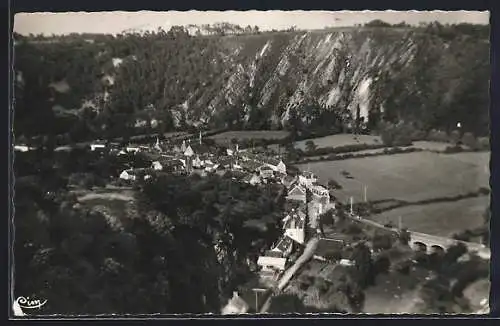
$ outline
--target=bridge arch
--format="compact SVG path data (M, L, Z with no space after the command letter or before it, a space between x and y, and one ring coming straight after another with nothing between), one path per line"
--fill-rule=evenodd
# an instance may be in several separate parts
M435 253L441 255L445 253L445 249L442 246L438 245L432 245L430 249L431 249L431 253Z
M413 249L416 251L427 252L427 245L424 243L419 241L415 241L414 243L413 241Z

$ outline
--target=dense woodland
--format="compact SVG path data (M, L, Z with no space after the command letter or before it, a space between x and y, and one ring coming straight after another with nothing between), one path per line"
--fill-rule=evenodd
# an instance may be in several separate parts
M392 122L404 120L425 132L434 129L449 131L461 120L464 130L483 136L488 134L489 84L489 27L464 24L446 26L436 23L425 26L403 28L378 26L374 24L337 35L344 45L333 55L340 63L351 57L352 71L342 72L343 66L336 66L329 76L318 77L314 71L319 65L312 49L327 32L312 32L301 44L297 40L306 32L292 31L261 33L251 28L241 35L225 35L221 32L198 36L189 34L185 28L175 27L167 32L163 31L117 35L72 35L65 37L15 36L15 111L14 128L16 136L63 135L67 142L96 137L120 136L151 131L169 131L193 125L203 128L257 129L284 128L302 133L307 130L323 134L342 132L346 127L356 125L356 109L352 108L358 75L372 78L369 120L364 122L370 130L379 130L381 120ZM340 89L340 98L332 108L321 99L335 84ZM399 53L403 57L407 51L414 54L411 60L380 64L375 63ZM313 86L310 91L302 91L300 85L305 77ZM258 56L267 41L271 42L269 54ZM283 66L286 61L290 67L285 74L277 73ZM289 100L293 98L301 99L290 108ZM285 121L280 120L288 109Z
M16 171L15 218L15 292L47 299L43 313L198 313L219 311L236 286L245 280L252 265L247 265L247 258L253 259L278 237L283 198L279 188L258 188L235 181L230 176L201 178L196 176L186 177L159 173L152 178L136 186L136 199L123 210L105 214L94 207L77 202L76 194L68 192L71 178L80 177L78 167L87 164L87 171L92 171L92 165L101 164L108 159L84 153L55 158L40 151L36 154L16 155ZM261 224L259 228L244 222L253 220ZM35 176L26 168L34 168L41 171ZM55 167L46 163L52 160L58 163ZM21 164L24 160L36 164ZM38 160L33 160L32 155L37 155ZM120 166L110 162L109 166Z

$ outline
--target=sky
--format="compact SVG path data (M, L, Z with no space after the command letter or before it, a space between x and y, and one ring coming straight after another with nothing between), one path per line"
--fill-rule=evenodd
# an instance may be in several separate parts
M159 12L147 11L131 12L115 11L113 12L89 12L47 13L17 13L14 18L14 32L24 35L30 34L61 35L72 33L101 33L116 34L128 30L155 30L161 27L166 30L175 25L202 24L211 24L221 22L226 22L246 26L257 26L262 30L285 29L295 25L298 29L320 29L325 27L348 26L365 23L375 19L380 19L392 24L404 21L409 24L416 25L420 22L438 21L443 24L463 22L481 24L489 24L489 12L485 11L399 11L257 11L175 11Z

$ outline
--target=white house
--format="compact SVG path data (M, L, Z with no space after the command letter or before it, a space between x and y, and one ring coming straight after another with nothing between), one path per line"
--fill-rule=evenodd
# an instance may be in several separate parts
M106 147L106 145L102 143L92 143L94 144L90 144L90 147L91 151L94 151L98 149L105 149Z
M130 145L126 147L126 151L129 152L137 153L138 152L141 150L139 146Z
M353 266L354 264L355 263L351 260L347 259L341 259L339 262L340 265L345 266Z
M305 171L300 175L298 180L300 184L307 187L311 187L317 182L317 178L313 173L308 171Z
M305 241L305 232L306 216L303 212L299 211L292 210L292 213L286 216L283 220L284 224L282 225L285 230L285 235L289 237L293 240L302 245Z
M257 265L261 266L263 272L267 272L284 271L286 266L287 260L287 258L280 257L266 256L260 256L257 261Z
M286 175L286 166L282 160L281 159L276 168L276 170L277 172L281 174Z
M229 149L226 149L227 154L228 156L232 156L234 152L232 151L234 150L232 150L228 148Z
M274 175L274 170L270 167L267 165L262 165L259 169L260 176L263 178L272 178Z
M136 175L131 172L133 171L129 170L125 170L120 174L119 178L125 180L136 180Z
M318 185L314 185L308 189L312 190L311 191L312 195L312 200L315 201L320 202L325 208L330 202L330 195L329 190L322 186Z
M194 152L192 148L190 147L192 146L188 146L185 150L184 152L184 156L191 157L194 155Z
M163 168L162 164L158 161L154 161L152 164L152 167L154 170L161 171Z
M196 156L193 160L192 164L194 168L202 168L204 166L204 162L198 157L200 156Z
M24 152L26 152L31 150L34 149L25 145L15 145L14 148L15 151Z

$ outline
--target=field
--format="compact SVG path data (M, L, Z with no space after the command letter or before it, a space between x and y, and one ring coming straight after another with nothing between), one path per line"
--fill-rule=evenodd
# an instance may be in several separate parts
M266 130L257 130L255 131L230 131L214 135L209 137L219 144L226 144L224 145L230 144L233 138L238 140L249 139L282 139L286 138L290 133L286 131Z
M363 185L367 186L367 197L369 201L388 199L396 199L408 201L414 201L452 196L477 191L479 187L488 187L489 173L487 166L489 158L489 153L477 153L441 154L425 152L412 153L381 156L336 161L318 162L300 165L296 166L303 170L309 169L319 176L319 182L327 182L331 177L342 185L343 189L337 192L337 197L344 201L353 195L355 202L363 199ZM349 172L353 179L347 179L341 174L345 171Z
M399 217L401 215L403 225L409 229L417 232L430 233L434 235L447 237L466 229L473 229L482 225L482 215L485 209L489 204L489 195L476 198L470 198L452 202L436 203L424 205L409 206L395 209L369 217L371 219L382 224L390 221L393 225L397 225Z
M307 149L305 144L310 140L314 142L317 147L337 147L350 145L369 144L382 144L381 140L379 136L361 135L355 136L351 134L337 134L323 137L299 141L295 142L295 147L303 150Z
M489 188L489 153L483 152L448 154L441 154L426 152L412 153L352 159L340 161L330 161L305 164L297 166L303 170L308 169L317 174L321 182L327 182L330 177L334 179L344 188L336 191L336 196L341 201L346 203L351 195L355 202L362 201L364 196L363 185L367 186L367 200L372 201L396 199L405 201L409 203L432 199L451 197L475 192L481 187ZM370 217L378 222L383 223L390 221L396 224L400 215L403 219L403 224L411 230L432 234L446 236L465 229L481 226L482 220L482 214L489 203L489 195L475 198L468 198L455 201L446 201L421 205L410 205L384 212ZM349 179L343 176L342 172L348 172L354 179Z

